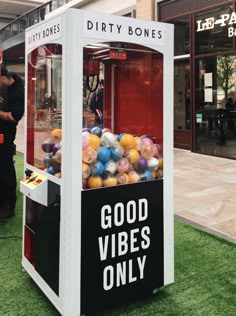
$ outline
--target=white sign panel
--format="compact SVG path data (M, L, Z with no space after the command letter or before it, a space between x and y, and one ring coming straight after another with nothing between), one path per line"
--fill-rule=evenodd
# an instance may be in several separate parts
M208 102L213 102L213 92L212 88L205 88L205 100L203 101Z
M111 15L101 15L96 13L90 12L84 12L84 36L93 38L104 39L115 41L122 41L139 43L144 45L147 44L163 46L165 45L165 26L163 23L144 21L137 20L129 18Z
M60 16L50 20L47 22L42 24L26 32L26 37L25 41L27 50L40 46L48 42L52 42L61 37L61 33L62 27L61 23L61 18Z
M212 81L213 83L212 78L212 73L205 73L204 76L204 83L205 87L212 87Z

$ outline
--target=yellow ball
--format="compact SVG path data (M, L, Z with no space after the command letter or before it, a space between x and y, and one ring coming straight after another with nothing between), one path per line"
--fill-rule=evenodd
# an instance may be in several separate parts
M152 172L151 170L152 175L152 178L155 179L157 178L157 171L153 170Z
M93 134L91 134L88 136L88 140L89 146L93 148L94 149L98 149L100 145L100 139L97 135Z
M130 171L128 174L129 179L129 183L135 183L139 182L140 178L139 174L135 171L133 170L134 171Z
M158 159L159 163L159 169L163 169L163 159L161 158Z
M133 164L137 162L139 158L139 154L137 150L135 149L129 149L127 152L126 150L125 157L128 159L129 163Z
M135 150L140 151L141 147L141 141L140 137L136 136L135 138L134 136L134 149L137 149Z
M99 176L90 176L88 179L88 187L91 188L98 188L102 187L103 183L102 178Z
M117 181L116 177L109 177L103 181L104 187L112 186L116 186L117 185Z
M56 142L60 142L62 137L62 130L60 129L54 129L51 133L51 134L53 138Z
M135 143L134 138L131 134L124 134L121 139L120 142L121 146L125 148L125 149L129 149L133 148Z

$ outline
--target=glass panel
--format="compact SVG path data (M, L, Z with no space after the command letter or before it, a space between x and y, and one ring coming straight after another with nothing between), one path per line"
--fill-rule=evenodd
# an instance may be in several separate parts
M236 158L236 82L235 78L236 60L236 56L230 56L217 56L201 59L196 62L196 120L197 142L197 151L224 157Z
M176 56L180 55L189 54L190 52L190 21L189 17L184 17L170 22L173 23L175 27L174 30L174 55Z
M83 189L139 182L161 178L163 174L162 167L163 123L163 55L143 46L126 43L117 43L103 43L87 45L84 49L84 88L83 92L84 102L83 125Z
M228 22L229 24L230 15L232 12L232 5L228 5L213 10L207 11L203 13L197 14L196 15L195 49L196 54L209 53L229 50L233 50L233 36L229 36L228 31L229 33L229 27ZM222 18L225 15L228 20L223 21Z
M61 135L62 83L62 46L57 44L49 44L40 47L31 52L28 56L28 107L27 111L28 119L27 140L28 144L27 149L27 163L39 168L60 178L61 153L60 148Z
M185 62L175 64L174 71L174 128L178 130L190 130L190 74L190 64Z

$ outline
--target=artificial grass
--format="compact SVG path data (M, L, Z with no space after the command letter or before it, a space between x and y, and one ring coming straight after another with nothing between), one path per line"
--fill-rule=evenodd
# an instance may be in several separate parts
M175 283L167 287L154 296L111 310L98 314L101 316L149 316L155 315L182 316L226 316L236 315L236 245L230 243L193 228L190 226L177 221L175 223ZM0 316L35 316L60 315L50 303L27 274L21 271L22 215L22 197L19 192L16 213L16 217L5 223L0 223ZM23 156L17 153L16 158L16 166L18 181L23 177Z

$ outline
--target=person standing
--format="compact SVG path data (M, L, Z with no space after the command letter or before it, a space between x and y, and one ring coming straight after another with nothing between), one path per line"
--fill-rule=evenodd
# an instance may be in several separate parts
M5 103L5 105L0 112L0 221L5 220L15 215L16 193L16 186L17 188L15 168L13 160L13 156L15 153L15 147L14 142L16 134L16 129L17 125L24 113L24 86L23 81L17 74L8 71L7 69L2 67L0 77L0 84L1 88L6 87L6 94L4 97L0 96L0 102Z

